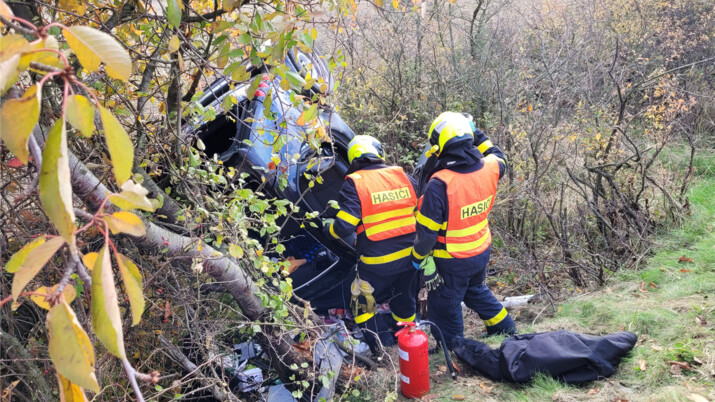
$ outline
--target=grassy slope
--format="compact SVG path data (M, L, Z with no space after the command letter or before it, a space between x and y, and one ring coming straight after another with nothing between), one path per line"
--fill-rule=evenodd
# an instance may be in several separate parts
M528 386L514 386L506 384L496 384L478 376L464 376L455 384L444 374L432 374L432 392L428 400L439 401L453 400L453 395L462 395L467 400L561 400L616 400L620 398L632 401L662 401L715 400L715 246L715 156L707 155L697 159L698 175L689 195L693 213L681 226L659 236L654 249L655 253L641 270L619 272L611 277L607 286L600 290L568 301L559 306L555 316L531 325L519 322L519 328L522 333L563 329L595 334L629 330L639 335L639 342L630 355L622 361L616 374L609 379L592 383L582 387L567 386L549 378L541 377ZM693 364L694 371L684 371L678 375L671 374L668 360L692 360L693 355L702 361L701 365ZM432 358L433 373L438 373L437 367L444 364L443 357ZM684 256L691 258L693 262L678 262ZM493 346L498 345L502 339L490 339ZM643 282L646 292L640 290ZM645 370L639 368L644 364Z

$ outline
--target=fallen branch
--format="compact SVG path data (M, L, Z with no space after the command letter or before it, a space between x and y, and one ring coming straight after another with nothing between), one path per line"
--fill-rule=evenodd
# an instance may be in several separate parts
M217 385L201 375L200 374L197 365L194 363L186 356L172 343L162 335L159 335L159 340L161 344L165 349L166 354L174 361L182 366L189 374L189 376L193 377L205 388L209 389L214 398L221 401L240 401L237 397L230 392L226 392Z

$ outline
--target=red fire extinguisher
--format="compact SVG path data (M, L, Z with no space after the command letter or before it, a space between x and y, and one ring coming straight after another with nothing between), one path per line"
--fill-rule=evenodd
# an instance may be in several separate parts
M429 381L428 342L428 336L421 330L415 328L417 325L413 322L399 322L398 325L405 326L395 334L398 338L398 348L400 359L401 389L404 396L408 398L419 398L429 393L430 387Z

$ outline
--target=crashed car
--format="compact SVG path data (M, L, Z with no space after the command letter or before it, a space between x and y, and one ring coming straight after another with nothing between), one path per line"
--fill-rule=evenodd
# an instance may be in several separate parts
M207 87L199 101L204 108L211 107L217 111L217 118L191 127L193 137L202 141L206 155L217 158L225 165L249 174L248 183L262 184L262 192L267 196L291 201L305 212L321 212L337 197L348 169L347 146L355 134L330 107L321 107L319 117L332 140L321 144L318 151L306 141L306 127L297 123L302 111L293 106L289 92L280 86L281 76L271 81L262 69L252 69L251 76L263 75L262 81L250 99L247 94L249 83L232 87L229 79L220 78ZM343 293L354 277L353 267L356 262L354 239L338 240L323 235L320 226L301 225L291 219L282 229L280 237L285 249L283 256L307 261L291 274L295 295L310 302L318 310L344 307ZM332 78L326 64L316 53L306 54L297 49L291 49L285 62L290 71L303 77L321 78L320 83L332 88ZM280 149L280 155L299 155L298 161L281 161L278 167L272 159L275 153L274 144L278 136L285 136L285 142ZM230 110L223 110L224 98L232 96L234 101ZM265 96L271 96L269 118L264 114ZM303 95L310 96L320 90L317 83L311 88L305 89ZM311 183L307 177L319 175L322 180Z
M330 106L321 107L319 117L328 131L331 141L322 143L318 152L307 142L306 127L298 123L302 111L293 106L289 92L281 87L279 75L270 82L263 69L253 69L250 76L263 75L264 80L256 89L251 100L247 95L248 83L232 87L229 78L220 78L207 87L199 101L203 107L212 107L218 112L215 119L192 127L192 135L203 142L206 155L217 158L225 165L249 174L250 179L263 184L262 191L268 196L291 201L305 212L324 212L331 201L337 199L348 169L347 146L355 134ZM291 274L294 293L320 311L332 308L345 308L346 296L355 273L353 268L357 260L354 247L354 237L340 240L324 235L321 229L291 221L283 227L280 237L286 249L282 256L308 261ZM303 77L320 78L311 88L304 89L303 95L310 96L320 91L317 82L325 83L322 93L329 94L333 80L327 65L316 52L306 54L293 47L284 61L290 71ZM426 147L413 173L419 184L417 191L421 193L437 158L426 158ZM277 167L272 159L275 151L273 145L278 135L285 135L286 141L279 151L281 155L301 155L297 162L283 161ZM223 110L223 101L228 96L234 96L235 103L230 110ZM264 114L265 96L271 96L269 119ZM322 180L311 183L307 177L319 174ZM386 301L392 295L378 295L378 303ZM282 179L276 174L279 170L287 180Z

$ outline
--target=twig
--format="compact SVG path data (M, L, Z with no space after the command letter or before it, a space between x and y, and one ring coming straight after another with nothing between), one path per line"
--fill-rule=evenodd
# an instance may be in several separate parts
M37 36L37 32L34 30L20 26L9 20L0 15L0 21L8 27L13 29L19 33L29 36Z
M144 397L138 385L136 376L137 372L132 366L126 358L121 360L126 374L135 393L136 400L140 402L145 402Z

